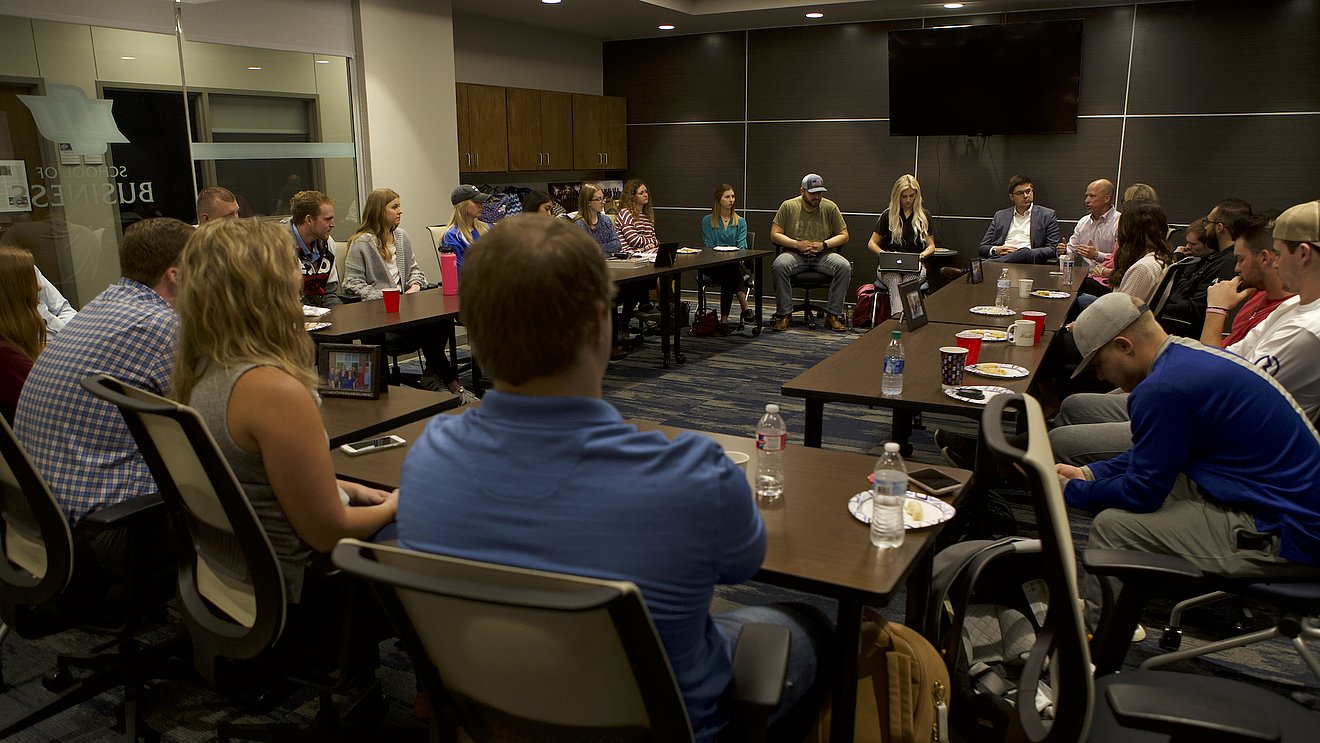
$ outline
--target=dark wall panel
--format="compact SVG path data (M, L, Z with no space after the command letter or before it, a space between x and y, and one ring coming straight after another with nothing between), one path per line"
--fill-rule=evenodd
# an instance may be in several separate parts
M603 89L606 95L627 97L629 123L743 120L743 104L745 49L745 32L735 32L608 43L603 44L604 74Z
M1114 7L1014 14L1010 18L1010 22L1061 20L1079 18L1083 20L1083 44L1079 106L1079 115L1120 114L1123 109L1128 68L1128 52L1132 32L1133 6Z
M748 118L752 120L843 118L882 118L888 116L889 104L887 32L892 29L920 27L920 21L828 25L815 27L760 30L749 32Z
M1228 113L1320 110L1320 45L1316 41L1320 24L1320 4L1310 0L1256 0L1251 3L1205 0L1195 3L1144 5L1138 8L1129 113Z
M640 178L646 181L655 204L666 207L680 206L710 208L715 186L722 182L731 183L740 193L743 173L743 124L735 124L701 125L639 126L629 127L629 162L628 178Z
M752 208L775 210L783 200L798 195L802 177L811 171L822 175L829 190L829 198L837 202L844 212L879 212L887 201L890 188L896 176L911 172L915 157L915 138L889 136L887 122L819 122L799 124L751 123L748 136L748 181L746 204Z
M1127 182L1146 182L1156 187L1170 220L1181 224L1205 215L1216 202L1228 196L1244 198L1259 208L1284 208L1320 197L1320 146L1320 116L1244 117L1180 119L1138 119L1129 121L1125 148L1124 177Z
M1016 174L1026 174L1034 179L1036 202L1059 211L1061 218L1074 219L1083 212L1082 198L1087 184L1098 178L1116 179L1122 124L1120 119L1080 119L1076 135L1009 136L980 138L962 137L922 137L918 176L927 208L936 213L990 217L996 211L1011 205L1007 190L1008 179Z

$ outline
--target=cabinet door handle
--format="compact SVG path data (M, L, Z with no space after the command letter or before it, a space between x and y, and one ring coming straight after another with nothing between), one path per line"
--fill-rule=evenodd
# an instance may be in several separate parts
M551 163L550 153L546 152L548 153L545 153L545 160L544 165L549 166Z
M607 152L605 153L604 154L605 162L604 164L608 165L609 163L609 153Z
M463 153L466 159L465 160L465 165L470 167L471 163L471 154L469 153Z
M479 168L479 153L473 153L474 166Z

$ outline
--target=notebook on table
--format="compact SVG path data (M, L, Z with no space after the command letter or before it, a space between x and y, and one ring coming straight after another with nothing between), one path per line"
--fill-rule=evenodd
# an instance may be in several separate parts
M912 253L884 252L879 254L878 269L882 272L916 273L921 270L920 253Z

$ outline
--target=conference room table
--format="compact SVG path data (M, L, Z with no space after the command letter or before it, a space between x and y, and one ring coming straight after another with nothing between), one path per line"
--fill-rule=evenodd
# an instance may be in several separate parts
M951 282L926 297L925 306L928 321L935 323L951 323L976 327L1004 328L1022 317L1021 312L1025 310L1046 312L1045 329L1060 330L1076 298L1077 290L1087 273L1085 265L1073 267L1073 286L1063 286L1060 267L1056 265L1011 264L984 261L984 281L976 284L969 283L966 276ZM1003 316L973 314L970 307L994 305L997 291L997 281L1003 268L1007 268L1012 282L1009 293L1009 306L1016 314ZM1019 279L1033 279L1033 289L1068 292L1067 298L1048 298L1033 296L1023 298L1019 296Z
M884 606L901 587L907 587L907 617L922 617L931 577L934 541L941 525L907 532L903 546L893 550L879 550L870 543L869 528L851 515L846 504L853 495L870 489L867 477L874 465L874 456L833 451L789 445L784 456L785 483L783 498L759 506L767 531L767 550L757 580L834 598L838 603L834 656L835 670L831 741L852 741L857 691L858 657L863 606ZM397 487L408 446L352 457L336 450L331 454L337 476L385 489ZM706 433L726 450L755 455L755 443L751 437ZM421 435L426 422L416 422L391 431L411 444ZM671 439L685 430L643 421L630 421L643 430L658 430ZM945 467L936 468L965 485L971 476L969 471ZM961 489L943 499L957 506L963 494ZM748 465L749 487L754 474L754 458Z
M893 439L910 452L910 436L914 414L925 412L979 418L983 405L956 400L946 395L942 386L939 347L956 345L956 332L985 325L964 325L941 322L931 322L902 336L905 356L904 385L901 395L890 397L881 394L883 359L893 329L901 329L901 323L890 319L783 385L780 392L785 396L803 398L805 402L804 445L811 447L821 447L825 403L848 403L887 408L893 411ZM978 362L1010 363L1027 368L1028 376L1016 379L981 377L968 372L964 374L963 386L990 385L1003 387L1016 392L1027 392L1032 387L1046 354L1057 333L1047 329L1035 346L1016 346L1009 341L981 343ZM950 285L941 291L953 293L957 285Z
M400 386L390 386L377 399L327 396L322 396L320 408L324 427L332 447L364 439L415 421L422 421L458 406L459 397L447 391L432 391Z

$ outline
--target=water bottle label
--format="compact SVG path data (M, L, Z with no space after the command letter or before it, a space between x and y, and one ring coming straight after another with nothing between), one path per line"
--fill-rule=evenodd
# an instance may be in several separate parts
M905 363L904 357L886 357L884 361L883 373L886 375L899 375L903 374Z
M783 451L786 447L786 434L767 434L757 433L757 449L761 451Z

